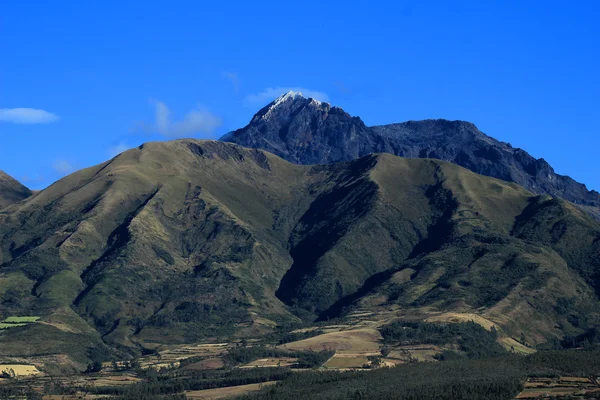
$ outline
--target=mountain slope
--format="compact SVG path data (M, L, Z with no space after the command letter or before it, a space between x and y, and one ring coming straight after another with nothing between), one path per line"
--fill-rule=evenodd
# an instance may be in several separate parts
M516 148L487 136L470 123L461 121L434 120L416 121L379 126L367 127L358 117L352 117L341 109L312 99L306 99L299 93L290 92L277 99L258 112L247 126L225 135L221 140L236 143L243 146L267 150L291 162L301 164L322 164L355 159L371 153L384 152L404 157L435 158L454 163L481 174L517 183L536 194L546 194L565 199L580 205L592 214L600 217L600 194L587 188L569 177L556 174L550 165L543 159L536 159L523 150Z
M66 355L76 364L95 358L110 359L114 353L138 354L161 343L179 343L263 334L282 322L341 315L358 308L459 311L483 314L514 336L525 331L534 344L584 330L598 321L598 256L600 225L568 203L555 200L551 206L518 185L478 175L456 165L435 160L399 158L388 154L370 155L353 161L317 166L294 165L268 153L222 142L182 140L148 144L128 151L103 164L74 173L27 200L0 211L0 316L42 316L39 322L0 332L0 354L5 356ZM560 300L569 305L561 315L553 307Z
M0 209L4 208L12 204L20 201L32 195L31 191L16 180L4 172L0 170Z

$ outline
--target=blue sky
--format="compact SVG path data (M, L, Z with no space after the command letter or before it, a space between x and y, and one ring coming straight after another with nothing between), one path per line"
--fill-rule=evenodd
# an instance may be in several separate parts
M484 132L548 160L558 173L567 174L600 191L598 162L600 107L600 1L400 1L396 4L386 1L219 2L189 1L49 1L8 0L0 2L1 71L0 75L0 168L33 188L42 188L73 170L102 162L121 150L148 141L187 137L216 138L229 131L244 126L255 112L287 88L300 88L360 116L369 125L428 118L462 119L474 122Z

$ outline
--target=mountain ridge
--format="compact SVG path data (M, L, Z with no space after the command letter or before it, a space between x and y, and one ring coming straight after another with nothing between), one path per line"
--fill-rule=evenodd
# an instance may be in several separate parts
M454 163L481 174L517 183L536 194L546 194L566 199L584 207L592 216L600 217L600 194L567 176L558 174L543 158L536 159L523 150L497 140L485 134L470 122L432 119L374 126L369 127L358 117L353 117L338 107L333 107L327 103L304 97L299 93L286 93L262 109L253 117L248 125L224 135L220 140L232 142L248 147L264 149L296 164L323 164L354 159L372 153L390 153L402 157L435 158ZM270 115L268 120L261 118L267 111Z

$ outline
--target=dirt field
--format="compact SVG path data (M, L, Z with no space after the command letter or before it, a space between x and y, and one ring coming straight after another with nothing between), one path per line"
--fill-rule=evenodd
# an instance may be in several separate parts
M363 368L364 365L370 363L367 357L361 356L354 356L338 355L334 355L324 366L325 368L336 369L359 368Z
M229 387L214 389L195 391L186 391L185 394L187 398L192 400L203 399L217 399L224 398L232 396L238 396L247 393L260 390L263 387L277 383L274 381L258 384L253 384Z
M96 378L92 378L85 381L86 383L96 387L109 386L118 386L127 385L135 383L142 381L143 380L132 375L126 374L121 375L107 376L103 376Z
M379 342L381 338L379 332L375 329L366 328L360 329L327 333L299 341L286 344L279 347L291 350L307 350L311 351L334 350L338 352L358 352L373 353L373 355L377 355L381 346Z
M560 383L565 382L584 383L591 383L590 379L587 377L561 377L559 381Z
M224 362L219 358L208 358L210 359L203 360L196 363L190 364L183 367L183 370L205 370L218 369L224 367Z
M291 366L297 362L297 358L283 357L279 358L265 358L256 360L239 368L265 367L279 367L277 366L286 367Z
M387 367L393 367L407 363L405 361L396 359L385 358L383 359L382 360L382 366Z
M181 360L182 360L194 357L204 357L216 359L228 350L231 345L228 343L220 343L216 344L181 345L167 348L159 351L159 355L151 355L140 358L140 365L142 369L151 368L157 369L164 368L169 368L173 364L178 367ZM203 368L207 370L212 368Z

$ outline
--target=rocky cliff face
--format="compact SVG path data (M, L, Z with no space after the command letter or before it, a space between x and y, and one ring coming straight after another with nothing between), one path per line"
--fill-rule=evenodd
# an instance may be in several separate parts
M235 143L247 147L264 149L296 164L323 164L354 159L372 153L383 152L405 157L434 158L452 162L478 173L517 183L537 194L545 194L565 199L585 207L591 214L600 215L596 208L600 206L600 194L567 176L557 174L544 159L536 159L525 151L485 135L472 123L462 121L434 120L415 121L370 127L366 126L360 118L351 116L338 107L312 99L305 98L300 93L288 92L259 111L247 126L225 135L221 140Z
M288 92L259 111L252 119L248 126L230 133L221 139L225 141L237 143L247 147L264 149L296 164L324 164L353 159L382 150L377 144L371 130L357 117L352 117L340 108L331 106L330 104L303 97L300 93Z

